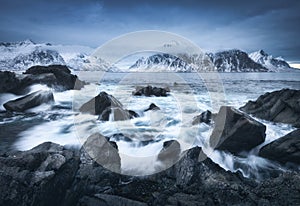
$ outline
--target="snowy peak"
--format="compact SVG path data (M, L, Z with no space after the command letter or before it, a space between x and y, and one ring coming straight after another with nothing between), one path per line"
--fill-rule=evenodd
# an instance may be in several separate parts
M195 69L193 67L181 59L173 55L172 55L164 53L162 54L155 54L148 57L142 57L135 62L129 69L131 71L163 71L184 72L191 72Z
M261 50L249 54L249 57L254 61L262 65L268 69L270 71L274 72L285 71L289 71L291 68L287 62L282 58L280 57L274 58L270 55L268 55L265 51Z
M247 53L237 49L233 49L233 50L224 51L215 53L216 54L208 54L211 59L211 60L219 72L266 72L269 70L262 65L254 61L250 58L249 57Z

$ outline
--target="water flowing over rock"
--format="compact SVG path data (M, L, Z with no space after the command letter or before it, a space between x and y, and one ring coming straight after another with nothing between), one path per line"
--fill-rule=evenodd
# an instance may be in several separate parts
M1 174L0 177L0 205L43 205L47 206L56 205L61 205L67 190L71 185L79 164L79 156L77 152L72 150L68 150L61 146L50 142L46 142L28 151L22 152L16 152L0 155Z
M261 148L260 152L259 150L259 155L262 157L285 164L291 162L289 163L294 163L300 165L300 129L298 129L294 131L270 143Z
M266 127L262 124L249 116L231 107L225 106L221 106L220 110L215 119L215 125L214 129L210 138L210 146L216 149L228 151L234 154L238 154L244 151L248 151L252 149L265 141L265 135Z
M32 93L17 99L13 100L7 102L3 105L6 110L9 111L23 112L31 108L41 105L41 104L54 102L54 97L52 92L50 91L45 91L39 90L41 91L34 92Z
M164 88L153 87L151 86L148 86L144 87L136 87L136 91L135 91L131 93L135 96L143 96L141 95L149 97L150 96L155 96L159 97L162 96L164 97L168 95L168 92L170 92L170 89L168 87Z
M105 121L109 121L110 120L110 116L112 113L112 120L116 121L127 120L138 116L138 114L133 111L128 110L124 109L122 104L114 97L110 95L105 92L100 92L99 95L98 95L82 105L79 110L84 113L89 113L95 115L99 115L99 120Z
M85 82L80 81L76 75L71 74L71 72L67 66L61 65L51 65L49 66L34 66L30 68L23 73L27 75L27 76L21 80L22 82L23 87L26 86L39 83L40 84L46 84L46 85L55 89L59 91L63 91L73 89L81 89L85 84Z
M160 108L156 105L153 103L151 103L148 108L143 111L146 112L152 110L160 110Z
M262 95L255 101L249 101L247 104L240 108L241 110L258 118L264 119L270 121L284 123L292 124L297 127L300 127L300 90L284 89L282 90L276 91Z
M199 124L203 122L203 123L210 124L212 120L212 115L211 111L207 110L208 111L203 112L199 115L193 118L192 125L194 125Z

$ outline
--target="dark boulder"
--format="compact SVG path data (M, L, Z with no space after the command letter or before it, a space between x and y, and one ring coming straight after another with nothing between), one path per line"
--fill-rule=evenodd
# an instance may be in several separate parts
M15 93L15 90L19 87L20 81L16 76L14 72L6 71L0 71L0 80L1 78L0 85L0 93L11 93L9 92Z
M241 110L258 118L264 119L270 121L284 123L292 124L295 126L300 127L300 90L285 89L276 91L262 95L255 101L249 101L247 104L240 108Z
M1 185L0 190L0 205L50 205L60 205L63 200L67 190L71 185L74 177L78 169L79 161L78 151L68 150L61 146L50 142L46 142L28 151L22 152L14 152L0 156L0 165L1 169L0 182Z
M270 143L261 148L259 152L259 156L275 161L285 164L291 162L289 163L294 163L300 165L300 129L298 129L294 131Z
M34 66L30 68L23 73L27 75L21 80L21 85L24 87L29 86L35 84L46 84L46 85L55 89L59 91L62 91L74 89L81 89L85 84L85 82L79 80L77 76L72 74L68 67L63 65L52 65L48 66Z
M131 93L135 96L143 96L141 95L149 97L150 96L155 96L159 97L162 96L164 97L168 95L168 92L170 92L170 89L168 87L164 88L155 87L149 86L145 86L147 87L136 87L136 91L135 91Z
M8 111L12 111L23 112L31 108L41 105L41 104L54 102L54 97L52 92L50 91L45 91L39 90L41 91L34 92L32 93L17 99L6 102L3 106Z
M212 120L212 115L211 111L207 110L208 111L203 112L199 115L193 118L192 125L194 125L202 123L210 124Z
M231 107L226 106L222 106L219 112L215 118L215 125L214 129L210 138L210 146L216 149L228 151L236 155L244 151L248 151L252 149L265 141L265 135L266 127L262 124L249 116Z
M156 105L153 103L151 103L148 108L143 111L146 112L152 110L160 110L160 108Z
M118 121L127 120L136 117L138 117L138 114L133 111L124 109L122 104L114 97L110 95L105 92L100 92L98 95L82 105L78 110L84 113L89 113L95 115L99 115L99 120L105 121L109 121L110 115L113 114L112 117L114 121Z
M96 133L88 137L82 148L94 161L113 172L120 173L121 169L121 162L116 143L108 141L107 138L98 133Z
M180 156L181 150L179 142L175 140L170 140L163 143L163 147L161 151L159 153L157 159L163 163L163 167L167 168L171 166L177 162Z

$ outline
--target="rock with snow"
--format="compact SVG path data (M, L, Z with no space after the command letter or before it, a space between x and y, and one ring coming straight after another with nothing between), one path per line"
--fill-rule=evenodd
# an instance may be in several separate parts
M38 106L42 104L54 102L54 97L52 92L50 91L45 91L39 90L41 91L34 92L32 93L17 99L6 102L3 106L8 111L12 111L23 112L31 108Z
M264 51L262 50L260 50L249 54L249 57L254 61L262 65L272 72L282 72L293 71L289 64L283 59L279 57L275 58L273 56L269 55Z
M226 51L218 52L214 54L209 54L211 60L219 72L268 72L268 69L261 65L262 64L257 63L250 58L247 53L240 50L234 49L235 50L230 50Z
M214 120L215 124L214 129L211 135L210 140L210 146L213 148L230 152L236 155L244 151L249 151L260 144L264 142L266 134L265 135L266 128L263 124L255 120L249 116L231 107L227 106L222 106L219 112L216 116Z

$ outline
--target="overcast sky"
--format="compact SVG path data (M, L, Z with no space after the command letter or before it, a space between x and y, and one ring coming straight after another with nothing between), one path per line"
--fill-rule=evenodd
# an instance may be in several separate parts
M212 51L236 48L249 52L261 49L275 56L281 56L290 61L300 61L300 42L299 38L300 30L300 0L293 0L253 0L249 1L235 0L204 0L185 0L181 1L169 0L153 0L149 1L139 0L50 0L0 0L0 41L20 41L28 38L38 42L48 42L56 44L75 44L96 47L109 40L125 33L141 30L160 30L172 32L183 36L194 42L206 51Z

